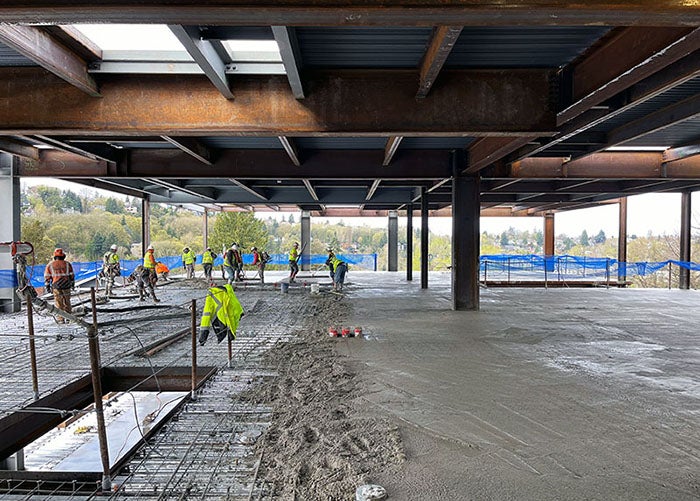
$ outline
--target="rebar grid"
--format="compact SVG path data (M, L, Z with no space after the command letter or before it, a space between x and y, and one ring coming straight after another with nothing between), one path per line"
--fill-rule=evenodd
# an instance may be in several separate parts
M292 332L302 326L304 315L310 311L300 295L272 295L269 291L251 290L238 295L246 311L234 348L232 369L225 369L228 362L225 344L217 345L212 341L198 352L199 365L220 366L220 372L199 391L198 400L191 402L134 456L122 476L116 479L118 490L111 497L138 497L161 499L249 499L255 488L255 475L261 458L253 456L254 439L262 434L270 422L271 409L248 404L239 397L242 391L275 377L275 368L262 366L260 357L275 344L289 339ZM170 308L160 308L146 319L142 314L131 315L122 307L135 302L115 302L99 307L98 320L112 325L100 329L102 349L102 366L157 366L161 368L189 365L190 357L187 337L146 359L134 355L144 347L186 327L190 321L186 315L176 316L183 310L175 304ZM81 328L57 324L50 318L36 316L35 322L40 393L45 394L88 374L87 338ZM0 416L17 410L31 401L32 391L29 375L28 335L22 314L0 317L0 328L9 334L0 338L0 376L3 382L0 392ZM40 485L28 492L18 484L0 499L30 499L38 494L43 499L89 499L98 493L100 485L65 483L42 489ZM159 290L163 302L182 303L189 296L202 298L204 290L193 286ZM121 312L108 312L112 305Z

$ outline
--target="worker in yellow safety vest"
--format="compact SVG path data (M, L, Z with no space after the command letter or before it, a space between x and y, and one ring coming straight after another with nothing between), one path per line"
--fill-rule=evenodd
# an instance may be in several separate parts
M202 262L204 270L205 278L213 285L212 273L213 263L217 256L208 246L202 255Z
M184 247L182 254L182 260L183 266L186 271L186 279L193 279L195 275L194 267L196 260L196 256L194 252L188 247Z
M244 311L234 292L233 287L229 284L221 286L213 287L209 289L205 302L200 325L200 334L199 341L200 345L204 345L209 335L210 329L213 329L219 343L228 336L234 341L236 332L240 319L243 315Z
M115 277L120 276L121 272L120 267L120 260L117 252L118 248L116 244L112 244L108 252L103 255L103 267L101 271L101 277L105 279L106 286L105 291L107 296L111 295L113 287L115 281Z
M154 257L154 249L153 245L149 245L143 259L143 270L141 274L142 283L143 287L148 288L153 299L156 303L161 301L156 296L154 287L158 279L156 271L156 261ZM139 293L141 300L143 300L143 295Z
M348 269L347 265L344 261L340 260L337 256L333 255L332 258L330 256L329 258L331 262L333 271L333 286L334 290L338 291L342 291L344 282L345 275Z
M289 262L290 270L289 283L293 282L299 271L298 262L300 256L299 249L299 242L294 242L293 246L289 253Z

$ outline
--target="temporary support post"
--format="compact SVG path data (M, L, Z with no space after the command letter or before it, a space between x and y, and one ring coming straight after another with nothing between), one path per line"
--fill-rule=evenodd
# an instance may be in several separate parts
M192 354L191 383L191 399L196 400L196 394L195 394L197 378L197 349L196 318L197 314L196 307L196 299L191 299L191 332Z
M452 197L452 288L453 310L479 310L480 220L480 185L478 176L466 176L461 173L467 168L467 160L465 151L457 151L452 153L453 174Z
M29 339L30 357L32 377L33 396L35 401L39 399L38 376L36 353L35 338L33 315L33 307L30 296L26 296L27 300L26 304L27 310L27 322L29 334Z
M311 228L310 211L302 211L301 216L301 246L302 250L301 261L301 270L310 270L310 238Z
M203 215L203 250L206 250L208 246L208 211L209 210L205 209Z
M233 367L232 362L233 357L232 340L232 336L228 335L227 334L228 354L228 368L232 368Z
M618 251L618 283L625 283L627 278L626 274L627 260L627 196L619 199L619 228Z
M12 242L20 240L20 179L16 175L16 162L13 156L0 152L0 210L2 214L0 221L0 242ZM8 248L0 250L0 311L9 312L20 312L21 304L20 298L16 294L14 264Z
M150 201L148 197L145 197L142 201L142 256L146 254L146 250L150 244L150 218L151 214L150 207Z
M394 210L390 210L388 214L388 262L387 271L398 271L398 212Z
M110 464L107 438L102 398L99 339L98 337L97 316L97 309L95 291L94 287L90 290L92 317L92 324L88 330L88 338L95 411L97 419L97 428L101 461L103 470L102 489L105 493L111 491Z
M428 289L428 263L429 241L428 216L428 195L426 187L420 187L421 201L421 289Z
M681 200L681 221L680 244L680 262L691 262L691 192L683 192ZM687 291L690 287L690 269L680 265L679 270L679 288Z
M406 236L407 260L407 281L413 281L413 204L409 203L407 206L407 232Z

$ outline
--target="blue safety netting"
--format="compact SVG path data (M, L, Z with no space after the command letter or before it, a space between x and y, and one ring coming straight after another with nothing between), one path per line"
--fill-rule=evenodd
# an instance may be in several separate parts
M71 262L74 271L76 282L88 279L95 278L102 268L102 261L95 261L91 262ZM343 254L338 257L357 268L377 271L377 254ZM27 266L27 274L33 286L38 287L44 285L44 273L46 265ZM0 270L0 288L8 288L17 286L17 279L14 270ZM166 256L155 259L165 265L172 270L183 267L181 256ZM120 260L121 276L129 276L138 265L142 263L142 259L134 260ZM323 266L328 256L324 254L315 254L301 257L300 264L318 265ZM267 265L289 265L288 254L271 254ZM243 254L243 265L253 265L253 254ZM223 264L223 258L219 256L214 260L214 266L219 266ZM202 255L197 255L196 264L201 264Z

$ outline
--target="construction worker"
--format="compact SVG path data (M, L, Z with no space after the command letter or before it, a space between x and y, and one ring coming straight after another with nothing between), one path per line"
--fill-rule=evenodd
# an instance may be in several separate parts
M289 283L293 282L295 278L299 271L298 262L300 257L299 248L299 242L294 242L293 246L289 253L289 262L290 270Z
M139 299L141 301L145 301L145 296L150 295L155 303L159 303L161 301L155 296L154 283L151 279L150 271L142 265L138 265L127 279L128 283L136 282ZM145 292L147 288L149 292Z
M168 280L169 279L169 275L170 269L163 262L159 261L157 261L156 266L156 273L159 278L160 279L164 280Z
M253 265L257 266L259 275L262 283L264 283L264 272L266 264L269 259L269 255L265 252L259 252L255 246L250 249L253 254Z
M225 272L228 277L227 279L229 284L233 283L235 279L234 260L234 247L236 247L236 243L234 241L224 255L224 260L223 264Z
M150 289L153 301L157 303L161 301L156 297L154 287L158 279L156 269L156 262L154 256L154 249L153 245L149 245L143 260L143 265L142 278L145 286ZM140 298L143 302L144 298L140 292Z
M348 269L347 264L343 261L339 259L334 255L332 259L333 273L333 286L334 290L338 291L342 291L344 282L345 275Z
M213 286L212 270L214 261L217 256L208 246L202 255L202 262L204 270L205 277Z
M120 268L120 260L117 251L117 244L113 244L108 252L103 255L103 263L102 274L106 281L106 292L107 296L111 295L115 279L115 277L120 276L121 273Z
M199 341L200 345L204 345L209 335L210 329L213 329L219 343L228 336L234 341L236 332L240 319L244 315L244 311L234 292L232 285L227 284L223 286L213 287L209 289L205 302L200 325L200 334Z
M184 246L182 256L182 263L185 270L187 279L193 279L195 275L194 267L196 260L196 256L194 252L187 247Z
M53 260L46 267L44 276L45 280L45 287L47 292L53 292L56 307L68 313L72 313L71 298L71 289L74 288L75 282L74 272L71 263L65 260L66 255L61 248L56 248L53 255ZM58 323L65 323L68 321L64 318L58 315L57 320Z
M234 244L232 248L233 254L233 258L232 262L235 275L235 281L242 281L243 279L242 272L243 274L243 263L241 251L239 249L237 244Z
M328 266L330 273L330 277L333 281L334 277L334 265L333 261L335 257L335 255L331 247L327 247L328 256L326 262L325 260L325 265Z

